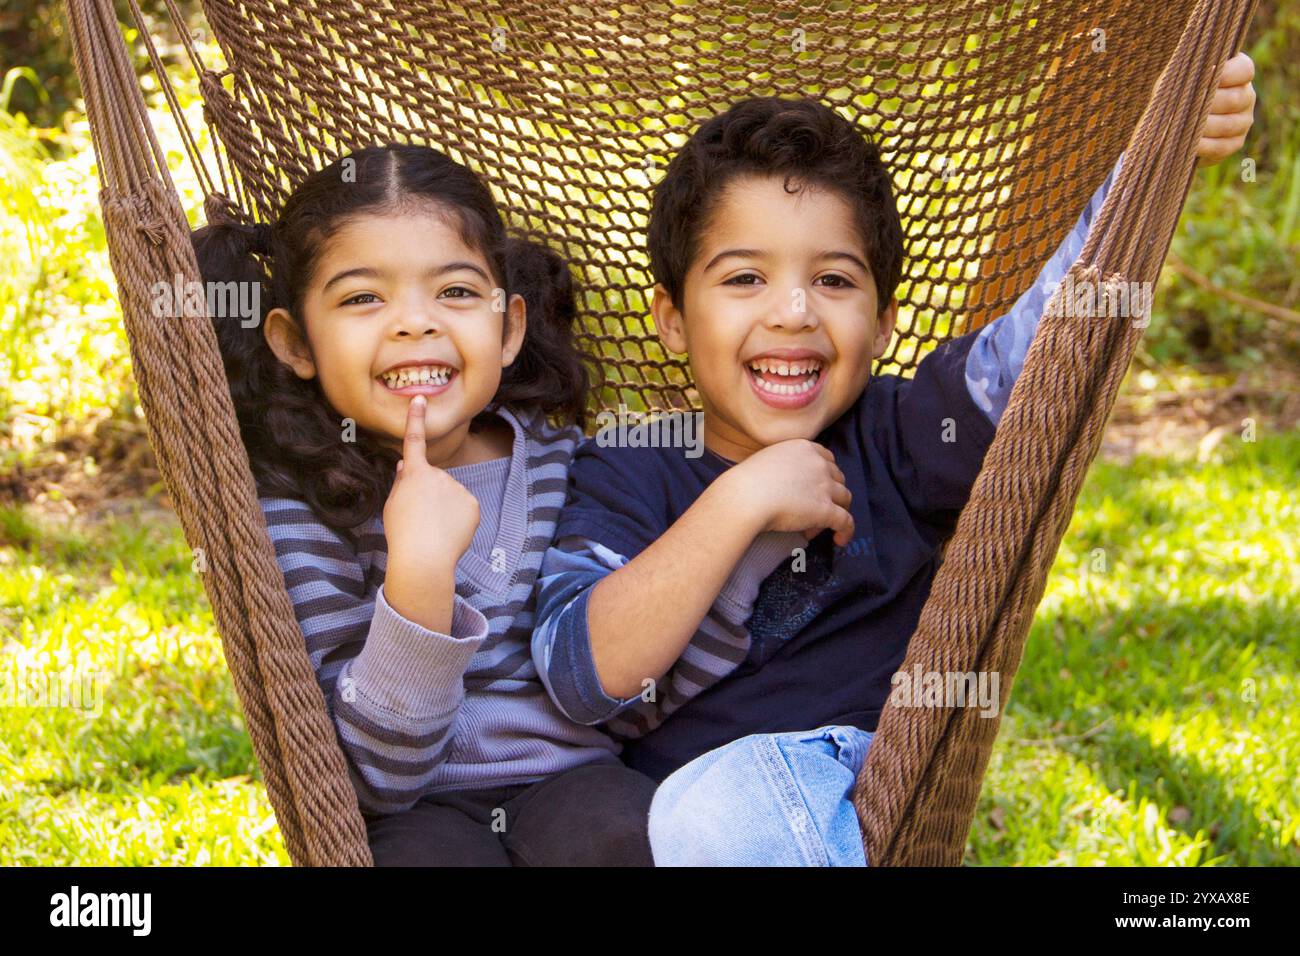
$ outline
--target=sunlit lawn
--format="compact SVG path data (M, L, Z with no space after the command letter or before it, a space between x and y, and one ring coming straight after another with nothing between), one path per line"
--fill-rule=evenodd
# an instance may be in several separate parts
M1203 465L1139 458L1132 466L1094 465L1032 632L991 763L968 851L968 861L987 864L1300 865L1300 715L1297 710L1297 675L1300 671L1300 511L1295 490L1300 471L1300 432L1225 445L1223 460Z
M192 558L171 514L154 510L105 521L82 533L39 525L13 509L0 512L0 630L5 634L0 663L0 691L9 686L8 702L39 703L31 684L31 669L66 677L64 700L84 707L0 706L0 864L287 863L287 859L254 759L205 596L191 566Z
M1300 652L1296 553L1300 521L1293 488L1300 470L1300 433L1225 444L1222 460L1203 465L1139 459L1133 466L1095 465L1040 612L991 763L967 857L976 864L1299 864L1296 768L1300 761L1296 692ZM99 715L69 707L0 706L0 864L286 863L201 587L174 519L156 508L111 518L77 531L11 508L0 512L0 678L11 684L31 666L92 676L103 693Z

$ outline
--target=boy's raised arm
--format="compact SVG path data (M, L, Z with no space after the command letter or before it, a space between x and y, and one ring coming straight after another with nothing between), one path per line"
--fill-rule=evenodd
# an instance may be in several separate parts
M981 329L967 357L965 372L967 390L980 409L994 425L998 424L1008 402L1013 387L1023 368L1026 355L1044 311L1052 295L1082 251L1091 228L1122 167L1122 155L1107 178L1091 198L1073 227L1041 269L1032 286L1018 298L1009 311Z
M1121 155L1113 170L1088 203L1070 234L1064 239L1031 286L1012 307L1008 314L990 323L981 332L968 357L966 373L968 391L987 417L996 425L1004 412L1012 388L1023 367L1024 359L1048 300L1083 248L1090 229L1118 175L1125 157ZM1240 52L1224 63L1196 153L1201 166L1221 162L1241 148L1252 125L1256 96L1252 81L1256 71L1252 59Z
M1089 230L1119 171L1123 158L1091 198L1073 228L1044 265L1031 286L1007 312L977 332L951 340L924 357L912 378L888 393L888 403L877 411L893 423L880 447L896 485L913 514L949 531L968 499L996 427L1006 407L1047 302L1082 250Z

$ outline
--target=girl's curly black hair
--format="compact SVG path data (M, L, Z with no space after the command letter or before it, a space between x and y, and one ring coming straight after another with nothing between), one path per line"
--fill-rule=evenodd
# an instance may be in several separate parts
M576 313L573 282L568 265L557 253L539 244L507 236L504 223L488 188L472 171L431 148L409 144L369 147L344 156L307 177L291 196L274 225L217 224L196 230L191 237L204 282L260 283L260 314L256 326L237 317L212 317L241 433L261 496L303 499L327 525L342 531L354 528L382 510L400 454L358 428L355 442L343 441L342 416L329 404L316 378L304 381L278 360L263 337L261 319L275 307L285 308L304 333L303 300L324 243L355 215L393 210L410 201L429 200L456 215L464 242L482 253L508 296L517 292L525 298L528 319L523 347L512 365L505 369L493 404L531 410L559 424L584 425L590 374L573 338Z

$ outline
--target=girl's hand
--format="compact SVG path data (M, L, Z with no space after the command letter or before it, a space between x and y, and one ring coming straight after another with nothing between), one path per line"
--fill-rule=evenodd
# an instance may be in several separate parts
M810 540L827 527L835 532L834 542L843 548L851 541L855 523L850 512L851 494L831 452L813 440L793 439L776 443L761 450L723 474L741 506L750 515L761 516L762 531L801 532Z
M1199 165L1213 165L1234 154L1244 146L1246 136L1252 126L1256 94L1252 81L1255 74L1255 65L1247 54L1239 53L1224 64L1207 121L1197 148Z
M387 600L400 614L430 629L446 633L450 625L450 590L454 588L456 563L468 548L479 523L479 504L472 494L442 469L427 463L424 413L428 402L424 396L415 396L409 404L402 459L397 466L397 475L382 513L388 553L385 589Z

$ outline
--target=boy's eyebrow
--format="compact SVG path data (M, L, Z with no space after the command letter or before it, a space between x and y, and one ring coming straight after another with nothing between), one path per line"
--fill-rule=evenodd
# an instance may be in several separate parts
M728 257L745 258L761 258L764 254L761 250L747 249L730 249L720 252L709 260L702 271L706 272L723 259ZM836 250L830 250L818 254L817 259L848 260L855 264L866 273L870 274L871 270L865 262L858 256L848 251Z
M426 271L423 278L433 278L451 272L462 270L468 270L474 272L484 280L490 282L490 278L480 266L468 261L456 261L432 268ZM355 277L366 278L380 278L382 274L380 270L369 267L357 267L339 272L329 279L322 288L323 295L331 286L346 279Z
M858 256L848 251L836 250L820 253L817 259L847 260L852 262L868 274L872 274L869 266Z
M720 252L709 260L702 271L706 272L723 259L728 257L745 258L759 258L763 256L762 250L746 249L730 249Z

